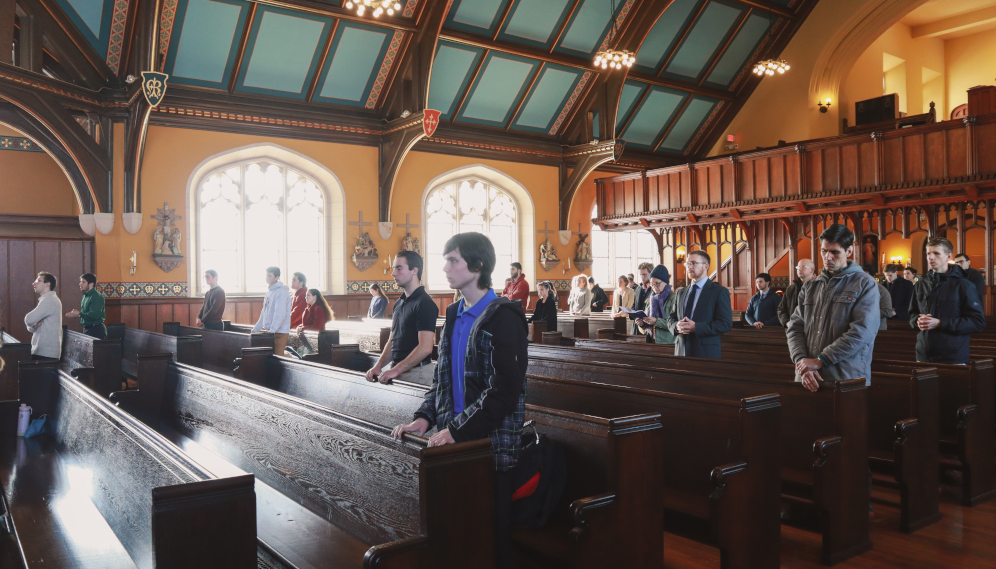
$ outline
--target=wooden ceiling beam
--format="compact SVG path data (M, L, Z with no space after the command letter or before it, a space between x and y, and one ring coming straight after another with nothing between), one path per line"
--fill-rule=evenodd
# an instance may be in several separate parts
M509 118L509 122L503 129L508 132L514 122L516 117L526 102L530 92L541 75L546 64L541 62L540 64L533 73L527 85Z
M497 25L491 36L491 40L496 40L501 32L502 29L505 25L512 11L513 6L517 3L513 0L509 0L505 6L501 14Z
M258 3L249 3L249 10L238 46L229 83L227 89L229 93L233 93L237 84L239 72L243 62L250 34L257 11ZM316 81L321 71L320 67L316 73ZM331 35L326 43L330 45L331 39ZM307 100L310 102L310 95ZM326 51L323 55L327 55ZM337 24L338 20L334 22ZM322 60L324 63L324 56Z
M693 97L689 96L684 98L684 100L678 108L677 108L670 121L654 141L653 147L653 151L657 152L664 141L671 132L690 103Z
M258 4L265 5L327 17L340 19L346 21L360 23L371 26L414 33L418 32L418 26L411 24L407 18L386 15L376 18L365 16L358 16L355 10L351 10L325 2L310 0L252 0ZM428 4L438 4L437 0L429 0ZM448 0L442 0L445 4Z
M315 93L324 67L330 52L334 37L337 31L340 20L333 20L332 25L321 54L315 73L308 90L306 98L307 102L311 103Z
M667 56L660 67L662 71L666 69L678 52L683 43L691 32L697 22L706 9L712 3L703 1L689 22L682 31L673 45L675 46Z
M41 31L48 39L54 52L63 66L73 71L78 75L77 79L88 87L97 89L118 84L117 78L103 59L57 5L54 0L25 0L17 3L21 9L38 20L41 26Z
M552 54L566 32L567 27L583 0L573 0L567 14L563 21L558 28L548 51L549 54Z
M798 14L791 10L767 0L731 0L735 3L754 8L760 9L783 18L791 20L798 18Z
M16 0L0 0L0 46L12 46L14 43L14 37L16 13ZM0 63L5 64L13 65L12 51L3 48L0 52Z
M728 35L721 48L711 59L706 69L703 73L697 84L701 87L718 63L723 57L734 40L747 21L753 10L754 9L747 9L741 15L735 23L733 32Z
M466 86L460 96L456 105L453 109L450 119L450 125L455 124L455 120L463 106L464 106L483 67L488 55L488 51L486 49L481 55L476 65Z

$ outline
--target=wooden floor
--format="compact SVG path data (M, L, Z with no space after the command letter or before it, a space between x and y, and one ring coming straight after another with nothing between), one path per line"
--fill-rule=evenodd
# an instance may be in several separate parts
M840 569L907 569L996 569L996 501L990 501L973 508L959 506L956 488L945 485L941 497L942 520L911 535L899 532L898 491L876 486L872 494L876 518L872 523L871 534L874 550L834 566ZM804 569L824 567L819 561L820 535L783 524L782 529L781 567L788 569ZM672 546L665 548L664 565L666 569L720 569L718 550L682 538L666 535L666 543Z

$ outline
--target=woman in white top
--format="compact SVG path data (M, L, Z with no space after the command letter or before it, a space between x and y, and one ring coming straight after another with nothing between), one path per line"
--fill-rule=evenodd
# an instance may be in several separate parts
M576 315L586 316L590 315L591 311L592 294L588 287L587 277L583 274L575 277L568 302L570 313Z
M632 310L635 300L635 291L629 287L629 279L625 276L619 276L617 284L617 288L614 292L613 299L612 315L614 316L620 313L621 308Z

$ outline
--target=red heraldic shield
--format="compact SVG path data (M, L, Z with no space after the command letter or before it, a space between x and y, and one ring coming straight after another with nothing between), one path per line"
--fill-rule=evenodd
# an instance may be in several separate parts
M436 130L439 124L440 111L436 110L426 109L424 113L423 121L422 121L424 133L427 138L431 138Z

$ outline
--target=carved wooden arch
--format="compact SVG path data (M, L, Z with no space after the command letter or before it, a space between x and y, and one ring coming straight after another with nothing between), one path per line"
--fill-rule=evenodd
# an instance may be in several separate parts
M46 149L63 169L69 179L77 198L81 213L111 213L111 158L76 121L68 111L56 102L40 93L7 85L0 98L10 103L0 103L0 119L28 135Z
M567 180L562 185L559 192L560 210L559 229L564 230L568 229L570 210L579 187L584 180L601 165L618 158L622 155L625 143L621 140L616 140L596 145L584 144L570 148L565 153L565 159L572 158L578 161Z

